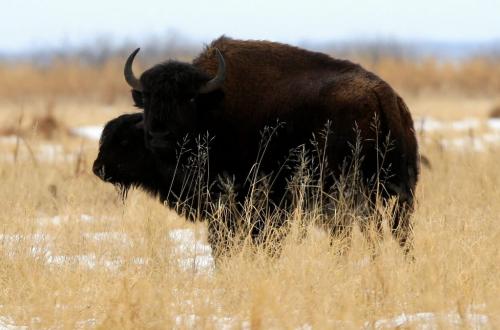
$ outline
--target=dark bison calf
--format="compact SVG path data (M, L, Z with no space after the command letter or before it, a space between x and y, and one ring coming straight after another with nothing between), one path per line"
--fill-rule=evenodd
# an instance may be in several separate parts
M174 209L192 221L199 219L211 205L207 202L200 199L200 194L196 192L186 184L186 180L192 179L190 173L180 167L176 158L167 160L159 158L144 146L144 138L143 117L142 113L135 113L122 115L108 122L104 128L99 143L99 153L93 164L93 173L104 181L115 185L124 196L131 187L139 187L155 197L159 198L161 202ZM228 223L224 224L226 234L222 233L217 219L208 224L209 233L208 240L216 257L226 249L222 240L227 243L229 232L234 232L235 227Z

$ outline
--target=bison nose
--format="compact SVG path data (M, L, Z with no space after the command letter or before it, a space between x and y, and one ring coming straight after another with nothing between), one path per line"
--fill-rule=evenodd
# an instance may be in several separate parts
M97 162L94 162L92 169L94 174L103 180L104 180L105 176L105 166L100 163L96 161Z

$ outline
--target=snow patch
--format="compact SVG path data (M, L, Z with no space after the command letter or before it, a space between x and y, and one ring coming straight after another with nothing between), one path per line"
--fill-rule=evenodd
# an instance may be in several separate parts
M437 141L443 148L452 150L461 151L468 151L483 152L488 150L488 147L500 144L500 134L491 133L488 133L474 137L464 137L449 139L441 139Z
M496 130L500 130L500 118L492 118L487 121L487 124L490 129Z
M224 316L212 316L208 318L213 322L214 328L223 330L238 329L247 330L251 329L250 322L246 321L240 321L234 317ZM191 329L195 329L200 328L202 319L195 314L184 314L182 315L177 315L174 320L177 327Z
M85 239L99 241L110 241L108 240L118 241L124 244L130 244L130 241L128 235L124 233L116 232L92 232L88 233L84 233L83 236Z
M481 139L461 138L457 138L453 139L441 139L440 143L442 147L447 149L464 150L471 150L479 152L486 151L486 146Z
M41 216L36 219L39 225L44 226L50 225L54 225L56 226L70 221L70 217L67 215L57 215L55 216ZM81 222L86 223L90 223L95 221L95 218L93 216L85 214L81 214L78 219Z
M15 325L13 321L10 317L0 316L0 330L15 330L28 329L28 327L26 326L19 326Z
M128 260L119 257L115 258L103 258L94 254L74 255L56 255L53 250L54 238L49 234L42 232L37 232L32 234L0 234L0 243L10 249L9 255L16 257L20 247L28 247L27 253L36 258L42 258L47 264L59 266L70 264L93 268L101 266L115 271L128 262L137 265L146 265L149 259L138 257ZM211 272L214 267L214 262L209 245L196 238L195 232L191 229L174 229L167 234L174 244L172 248L172 256L182 270L202 272ZM131 248L132 244L130 237L126 233L118 232L85 232L80 235L85 240L100 243L110 242L123 244ZM35 218L39 226L53 225L57 226L70 221L92 222L96 220L92 215L83 214L78 217L71 217L67 215L43 216ZM21 242L27 242L30 244L18 244Z
M211 253L211 247L200 240L196 239L194 230L188 229L176 229L169 232L169 238L174 242L175 246L174 250L177 257L178 255L178 263L181 268L185 270L212 271L214 267L214 260Z
M80 126L82 127L78 127L71 129L71 133L77 136L78 136L92 140L96 140L96 141L100 139L103 128L102 126Z
M13 162L21 160L25 161L28 160L32 160L36 162L71 162L77 159L78 152L66 152L61 144L44 143L32 146L28 148L25 143L21 143L16 155L14 155L14 151L4 152L0 153L0 160L6 162Z
M431 117L423 117L415 119L415 129L420 132L431 132L451 130L454 131L469 131L481 128L482 124L483 125L492 130L500 130L500 118L493 118L486 121L481 120L477 118L467 118L459 120L453 121L443 121L435 119Z
M170 239L176 243L176 252L183 255L190 254L188 255L199 254L211 254L211 250L210 246L195 238L195 234L193 230L189 229L177 229L169 231L169 235Z
M5 144L16 144L18 142L19 138L18 136L14 135L9 135L7 136L0 136L0 143Z
M461 328L464 327L470 327L473 329L480 329L489 328L489 319L487 315L472 313L467 313L462 317L458 312L442 313L420 312L422 313L408 314L401 314L389 319L384 319L378 320L373 324L365 323L365 329L391 329L405 327L423 329L439 329L445 325Z
M444 124L440 121L434 119L430 117L424 117L417 120L416 119L415 127L417 131L426 132L431 132L441 130L444 128Z
M480 120L473 118L468 118L462 120L451 122L450 126L453 130L462 131L466 131L474 129L479 128L480 124Z

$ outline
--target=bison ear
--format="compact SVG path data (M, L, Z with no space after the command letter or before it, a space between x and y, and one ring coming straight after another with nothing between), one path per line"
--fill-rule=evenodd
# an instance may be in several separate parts
M143 93L134 89L131 91L134 104L137 108L139 108L143 109L144 108Z

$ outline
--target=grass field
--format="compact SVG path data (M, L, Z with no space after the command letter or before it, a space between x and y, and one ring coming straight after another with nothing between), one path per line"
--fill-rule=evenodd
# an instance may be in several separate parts
M293 234L285 241L282 256L273 260L264 253L247 248L230 258L224 259L215 268L206 239L205 223L190 223L142 192L134 189L123 203L113 187L102 182L91 173L91 165L97 153L97 141L79 136L74 129L86 125L101 125L120 113L134 111L128 100L119 98L107 103L99 99L85 102L77 98L9 99L0 104L0 287L0 329L42 328L47 329L100 328L293 329L332 329L453 328L494 329L500 327L500 129L496 121L487 121L489 111L499 101L497 96L460 96L438 93L428 96L407 93L406 99L415 117L423 152L431 161L433 169L423 168L417 194L418 202L414 216L414 261L408 261L390 236L379 243L378 256L374 259L359 231L354 231L348 252L342 255L337 254L341 242L330 244L328 236L320 230L311 228L307 239L300 241Z

